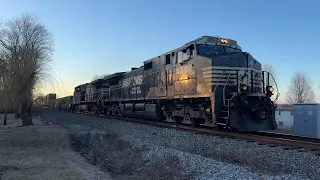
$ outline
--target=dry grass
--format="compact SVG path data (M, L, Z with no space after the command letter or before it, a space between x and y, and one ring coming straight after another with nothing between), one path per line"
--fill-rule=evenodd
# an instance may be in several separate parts
M85 179L110 179L108 175L97 168L87 163L85 159L79 155L75 154L70 148L67 134L64 128L57 126L43 124L39 119L35 118L34 121L35 126L21 127L16 127L21 124L21 120L15 120L12 115L9 115L7 126L0 125L0 179L5 179L16 180L21 179L26 180L43 179L74 179L78 180Z
M115 135L99 133L76 133L70 134L71 138L71 142L73 149L81 154L92 164L97 165L102 169L109 172L112 177L116 179L127 180L143 179L144 180L163 180L170 179L174 180L185 179L194 179L194 175L193 172L187 172L182 168L178 158L174 156L162 157L163 156L148 158L143 158L143 154L149 152L148 148L135 148L128 142L122 140Z

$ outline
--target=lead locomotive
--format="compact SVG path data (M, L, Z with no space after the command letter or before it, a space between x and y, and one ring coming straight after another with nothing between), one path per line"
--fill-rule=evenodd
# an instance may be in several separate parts
M119 116L135 117L187 124L215 127L226 127L240 131L253 131L276 129L275 114L276 107L271 99L273 89L268 82L273 79L271 73L261 71L261 64L248 53L242 51L241 47L233 40L210 36L203 36L180 47L164 54L148 60L139 68L133 68L128 72L118 72L92 82L80 85L75 88L72 110L77 111L88 111L110 115Z

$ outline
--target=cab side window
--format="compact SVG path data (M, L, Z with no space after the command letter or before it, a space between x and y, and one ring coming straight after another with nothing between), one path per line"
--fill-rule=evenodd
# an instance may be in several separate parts
M195 55L195 50L194 45L192 45L187 48L183 50L178 52L177 55L178 53L178 57L176 63L179 63L194 57Z
M184 61L189 59L188 51L190 50L186 49L182 51L183 55L182 53L182 60Z
M171 55L169 54L168 53L165 57L165 62L166 66L167 64L171 64Z
M192 45L189 47L190 51L190 58L193 58L195 55L195 49L194 45Z
M183 53L184 52L180 51L176 54L178 55L177 59L177 63L179 63L183 61Z

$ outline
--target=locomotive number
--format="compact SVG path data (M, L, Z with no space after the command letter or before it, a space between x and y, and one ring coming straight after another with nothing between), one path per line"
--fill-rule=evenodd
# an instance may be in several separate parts
M192 65L185 65L187 66L183 66L176 68L176 73L187 73L192 72Z

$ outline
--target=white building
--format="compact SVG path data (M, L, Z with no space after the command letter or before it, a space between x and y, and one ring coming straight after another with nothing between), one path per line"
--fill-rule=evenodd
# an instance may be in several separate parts
M275 116L276 121L278 126L293 127L293 118L292 109L292 105L284 104L278 104L278 108L276 109Z

